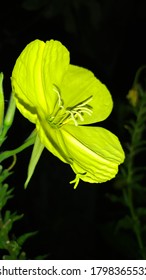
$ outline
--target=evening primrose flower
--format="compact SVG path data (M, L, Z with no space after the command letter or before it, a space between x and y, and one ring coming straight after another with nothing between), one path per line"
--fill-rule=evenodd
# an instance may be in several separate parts
M90 124L102 121L108 117L111 112L113 105L112 99L107 87L97 79L92 72L84 68L76 66L70 64L69 53L67 49L58 41L52 40L45 42L38 40L34 40L26 46L18 58L14 67L11 80L13 92L17 107L24 117L36 125L37 136L29 166L27 184L31 176L42 152L45 147L53 154L65 163L69 164L77 176L71 183L75 183L75 188L78 184L80 179L87 182L94 183L101 183L114 178L118 171L118 167L124 160L124 153L118 138L111 132L101 127L87 126Z

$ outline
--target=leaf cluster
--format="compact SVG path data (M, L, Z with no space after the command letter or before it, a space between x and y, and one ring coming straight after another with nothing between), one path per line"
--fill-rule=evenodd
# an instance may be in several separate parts
M19 215L15 212L13 213L7 209L8 205L8 200L13 198L13 193L14 189L10 188L8 184L5 182L8 178L13 172L11 171L14 166L16 162L16 154L22 151L34 143L34 139L35 137L33 132L21 146L13 150L7 151L1 151L0 154L0 258L10 260L23 260L27 258L26 254L23 250L23 246L25 241L29 238L35 235L38 232L31 232L25 233L17 237L13 233L14 223L19 220L23 218L23 214ZM4 74L0 73L0 130L0 148L3 149L3 144L7 138L8 131L11 126L13 122L15 111L15 105L13 97L11 95L9 103L6 114L5 115L3 85L2 86L3 79L3 75ZM5 159L10 158L8 157L13 157L13 161L11 165L6 169L3 168L2 163Z
M31 232L22 234L22 235L17 238L12 236L13 225L16 221L20 220L23 217L23 213L22 215L18 215L15 211L13 214L10 210L5 210L5 206L7 205L7 201L12 198L13 198L13 193L12 195L13 189L9 188L8 184L4 183L5 179L12 174L7 169L3 170L2 166L0 166L0 247L2 258L3 259L9 259L13 260L20 259L26 259L26 254L22 249L24 242L30 237L37 233L35 232Z
M141 258L146 259L146 240L145 236L146 230L146 201L145 197L146 191L145 185L146 175L145 177L146 171L145 159L146 153L146 96L146 67L144 66L137 71L133 85L132 89L128 93L127 97L129 101L128 108L129 115L125 127L128 132L128 140L125 144L125 148L126 158L124 163L121 167L120 171L115 182L116 193L112 194L108 194L109 199L114 203L118 203L123 210L123 214L116 223L115 232L118 233L123 231L132 234L137 245L137 251L136 258Z

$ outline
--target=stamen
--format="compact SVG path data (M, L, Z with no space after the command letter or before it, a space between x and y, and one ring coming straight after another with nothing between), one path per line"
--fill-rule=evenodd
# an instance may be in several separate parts
M56 127L56 128L66 124L71 121L73 121L75 126L78 126L78 122L77 119L78 119L83 122L84 120L84 116L83 118L84 113L91 115L92 113L92 108L88 103L92 100L93 96L88 97L87 99L83 101L72 107L69 107L65 108L61 96L60 90L54 83L53 87L53 91L57 94L57 99L55 104L53 113L49 116L48 121L52 126Z
M76 127L77 126L78 126L77 120L75 119L74 112L70 110L66 110L66 113L67 111L70 115L70 117L67 117L66 121L63 122L63 124L64 124L70 121L70 120L74 120L73 121Z
M62 101L61 96L59 88L54 84L53 87L54 92L57 93L58 99L58 105L59 107L63 107L63 99Z
M88 97L85 101L84 99L84 101L79 103L77 106L80 105L78 106L82 107L88 104L93 98L93 96Z
M80 121L84 121L84 119L82 115L82 113L78 112L75 113L75 118L76 116L79 117Z
M74 183L74 189L76 189L79 183L80 177L79 173L78 175L77 173L76 176L74 180L70 181L70 184Z
M64 109L63 103L63 99L62 101L60 90L58 86L54 84L53 85L53 90L55 93L56 95L57 93L57 99L55 104L54 105L54 110L52 114L48 117L48 122L49 122L54 126L56 126L58 121L57 120L55 122L55 119L57 119L57 117L59 113L62 110L60 109Z
M79 107L75 108L83 113L85 112L86 113L89 115L93 114L92 113L92 109L86 108L77 108Z
M67 111L70 115L70 117L66 119L65 117L65 121L64 119L63 124L65 124L71 120L73 120L73 121L76 127L78 124L76 119L78 118L81 120L79 121L84 121L83 114L86 113L89 115L93 114L92 113L92 107L89 105L88 104L92 99L93 97L91 96L85 100L84 101L79 103L73 107L70 107L66 108L66 113Z

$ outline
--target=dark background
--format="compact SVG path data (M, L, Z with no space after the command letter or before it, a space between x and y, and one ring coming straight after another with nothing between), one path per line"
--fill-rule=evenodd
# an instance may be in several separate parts
M146 42L145 38L146 24L146 1L117 0L33 0L9 1L5 0L0 10L0 71L4 73L4 84L6 107L11 90L10 78L13 67L18 56L25 46L31 41L37 38L45 41L52 39L60 40L69 50L71 54L71 63L88 68L93 71L98 78L107 85L113 97L114 103L114 109L108 120L104 121L102 125L117 135L124 146L125 141L123 128L126 117L122 112L127 101L126 96L132 84L137 69L146 62ZM54 259L122 259L135 258L135 249L132 237L128 236L127 246L122 238L112 232L115 221L123 214L121 208L108 200L106 194L112 192L116 179L106 183L97 185L81 182L75 191L69 182L75 178L70 166L64 164L46 150L43 153L27 190L24 190L23 184L26 178L27 168L32 148L29 148L17 156L17 162L14 169L14 173L8 181L14 189L15 196L9 203L10 210L24 213L24 218L15 225L15 234L18 235L24 232L38 230L38 234L26 242L25 249L30 259L40 254L48 254L47 258ZM20 145L33 129L33 125L21 116L17 110L14 123L10 131L6 144L6 149L12 149Z

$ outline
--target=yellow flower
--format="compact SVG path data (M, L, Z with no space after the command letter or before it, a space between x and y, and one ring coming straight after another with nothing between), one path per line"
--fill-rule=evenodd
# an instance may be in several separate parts
M128 93L127 98L132 106L135 107L136 107L136 106L138 102L138 90L135 88L131 88L133 89L130 89Z
M111 96L106 86L97 79L92 72L84 68L76 66L70 64L69 53L67 49L58 41L51 40L46 42L35 40L27 45L18 58L14 67L12 74L12 87L17 107L22 114L26 118L36 125L37 136L29 166L27 184L44 147L45 147L62 161L70 164L77 177L70 183L75 183L75 188L81 178L85 182L96 183L104 182L113 178L118 173L118 165L124 161L124 153L120 143L117 137L109 131L101 127L94 127L86 125L105 120L111 112L113 104Z

